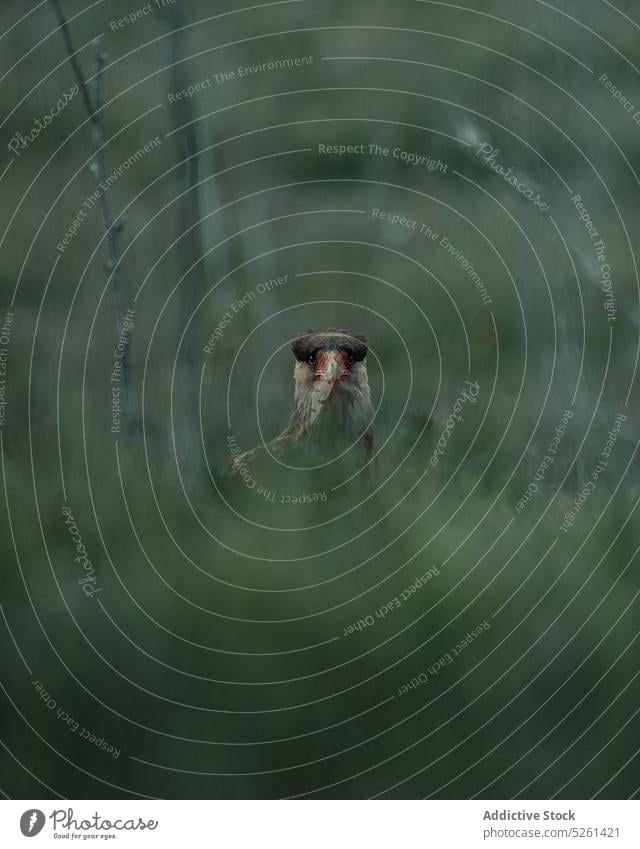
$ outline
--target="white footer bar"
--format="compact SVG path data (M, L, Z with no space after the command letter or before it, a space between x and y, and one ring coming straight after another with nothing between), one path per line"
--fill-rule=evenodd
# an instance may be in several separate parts
M638 849L640 845L640 801L528 801L515 803L502 801L164 801L26 801L0 801L0 846L4 848L110 844L119 849L130 846L187 849L199 847L237 849L377 849L461 847L521 847L525 849L573 847L609 847L613 849Z

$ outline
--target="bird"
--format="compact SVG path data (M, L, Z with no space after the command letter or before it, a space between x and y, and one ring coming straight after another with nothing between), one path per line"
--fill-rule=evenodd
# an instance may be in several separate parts
M366 364L368 341L365 335L356 331L331 328L309 329L290 342L291 351L295 359L294 372L294 408L287 426L280 434L267 443L236 455L226 471L231 475L244 474L246 469L253 469L257 459L269 454L287 465L308 469L343 461L346 456L357 452L359 467L371 466L375 457L373 422L374 416Z

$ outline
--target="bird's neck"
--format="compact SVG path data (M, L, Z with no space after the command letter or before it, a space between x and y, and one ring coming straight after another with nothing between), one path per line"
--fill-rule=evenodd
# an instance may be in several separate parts
M272 453L279 454L293 451L292 459L299 455L299 465L305 466L328 463L344 453L351 454L348 448L353 447L353 453L369 459L372 453L373 440L371 427L374 414L371 401L366 368L362 362L352 373L351 378L336 385L328 396L314 388L313 378L308 369L298 366L295 373L295 407L288 428L268 445Z
M370 426L373 414L368 385L360 386L350 383L344 383L336 387L319 412L314 408L312 390L301 391L298 397L295 417L300 425L296 441L301 442L307 455L311 455L319 462L335 458L338 454L352 446L356 449L358 443Z

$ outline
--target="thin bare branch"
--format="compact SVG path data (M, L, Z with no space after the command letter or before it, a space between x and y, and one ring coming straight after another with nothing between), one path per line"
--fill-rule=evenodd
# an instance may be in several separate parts
M80 92L84 102L86 110L93 123L96 119L96 111L77 59L77 53L74 49L69 30L68 24L59 0L50 0L59 23L71 67L78 84Z
M108 261L105 268L107 282L113 298L116 323L116 336L118 340L122 334L124 323L124 314L118 238L122 231L122 222L114 220L113 211L107 189L103 188L108 175L104 150L105 146L104 111L104 70L106 59L98 43L94 76L95 82L95 97L92 98L77 58L66 17L59 0L50 0L59 23L72 71L75 77L89 118L91 122L93 143L95 154L95 172L99 193L100 206L107 237ZM131 426L129 386L129 362L127 345L123 362L123 391L124 407L128 432Z

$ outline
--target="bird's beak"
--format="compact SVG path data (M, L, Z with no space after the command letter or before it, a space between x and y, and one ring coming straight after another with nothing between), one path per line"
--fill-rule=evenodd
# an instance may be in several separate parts
M314 380L311 392L311 422L315 421L324 404L331 394L336 383L343 374L343 366L337 351L324 351L317 354L314 372Z
M315 381L329 389L330 392L343 371L342 364L338 352L334 351L324 351L317 354L314 377Z

